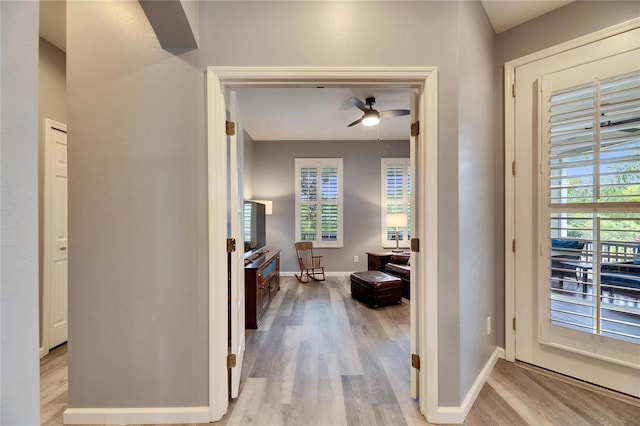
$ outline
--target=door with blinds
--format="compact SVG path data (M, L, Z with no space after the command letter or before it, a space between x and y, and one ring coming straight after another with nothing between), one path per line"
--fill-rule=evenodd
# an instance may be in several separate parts
M542 170L540 186L543 190L543 209L540 239L548 268L541 262L543 321L541 321L541 343L590 353L614 363L640 368L640 219L640 54L634 51L542 76L542 139L541 148Z
M516 359L629 394L640 396L640 293L640 56L638 32L632 31L616 42L615 36L598 44L599 49L589 46L516 69L516 84L521 88L527 80L533 89L529 95L516 98L516 158L519 173L526 172L527 176L516 176L515 235L519 243L515 258ZM529 168L520 165L527 160Z

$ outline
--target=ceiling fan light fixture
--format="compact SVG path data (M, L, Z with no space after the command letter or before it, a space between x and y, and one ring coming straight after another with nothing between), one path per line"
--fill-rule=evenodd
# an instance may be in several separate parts
M379 124L380 120L379 116L376 112L370 111L372 112L367 112L362 120L362 124L365 126L373 126Z

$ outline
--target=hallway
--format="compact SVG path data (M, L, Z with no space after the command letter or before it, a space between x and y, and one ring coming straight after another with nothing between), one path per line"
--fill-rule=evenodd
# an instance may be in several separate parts
M347 277L331 277L324 282L301 285L292 277L282 277L280 291L274 299L259 330L248 330L240 397L232 403L220 425L362 425L427 425L409 394L409 302L404 298L401 306L393 306L372 310L351 298ZM635 399L591 386L523 364L499 360L466 419L467 425L569 425L598 424L633 425L640 417L640 402ZM41 360L42 425L60 425L67 400L66 345L62 345Z

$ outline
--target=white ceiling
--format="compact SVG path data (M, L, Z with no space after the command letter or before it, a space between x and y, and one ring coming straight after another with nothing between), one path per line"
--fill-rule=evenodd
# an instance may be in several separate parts
M254 140L405 140L409 138L410 120L408 116L382 118L378 126L367 127L359 124L352 127L346 127L352 122L362 117L363 113L348 100L353 96L364 102L366 97L373 96L377 99L374 108L380 111L390 109L409 109L411 89L394 89L356 87L358 88L260 88L238 89L238 102L243 126Z
M376 97L375 109L409 109L409 89L379 89L358 87L353 89L337 88L253 89L240 89L238 95L244 126L255 140L392 140L407 139L409 130L409 116L383 118L379 126L368 128L360 124L348 129L348 124L362 116L361 112L349 102L349 98L356 97L362 100L369 96ZM572 1L528 0L480 0L496 33L500 33L565 5ZM40 0L40 36L66 52L66 0Z

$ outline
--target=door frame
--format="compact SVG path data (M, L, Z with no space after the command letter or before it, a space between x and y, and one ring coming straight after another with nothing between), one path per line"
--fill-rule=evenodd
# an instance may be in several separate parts
M516 346L515 331L516 305L516 294L515 290L516 274L515 253L513 247L516 239L515 218L515 177L512 166L515 160L515 98L513 94L517 90L516 81L516 68L534 62L629 31L640 27L640 18L635 18L630 20L583 36L505 63L504 68L504 127L505 149L504 173L505 195L505 239L504 243L505 265L505 357L506 361L515 361ZM507 326L514 323L514 327Z
M227 89L246 87L305 87L321 85L329 87L382 86L414 87L420 89L420 133L418 137L418 172L421 177L420 200L418 223L422 240L420 252L416 253L420 267L416 275L417 301L421 307L415 323L426 325L417 330L419 341L417 352L422 358L422 367L418 374L425 395L419 396L420 411L429 419L438 416L438 331L437 314L425 315L427 311L437 313L438 257L437 252L438 128L438 74L436 67L207 67L207 126L209 209L209 400L210 421L222 419L228 408L227 337L227 323L226 248L224 243L227 232L226 191L215 191L215 188L226 188L227 175L224 97Z
M54 166L52 163L55 159L52 144L51 132L53 129L67 133L67 129L66 125L47 118L46 117L44 126L45 132L44 161L43 172L44 181L43 204L43 229L42 233L43 243L42 272L42 308L40 322L41 332L39 353L41 358L49 353L50 334L51 322L51 280L54 275L51 262L54 251L54 246L55 240L52 234L53 224L53 211L55 207L51 195L55 188L53 177Z

